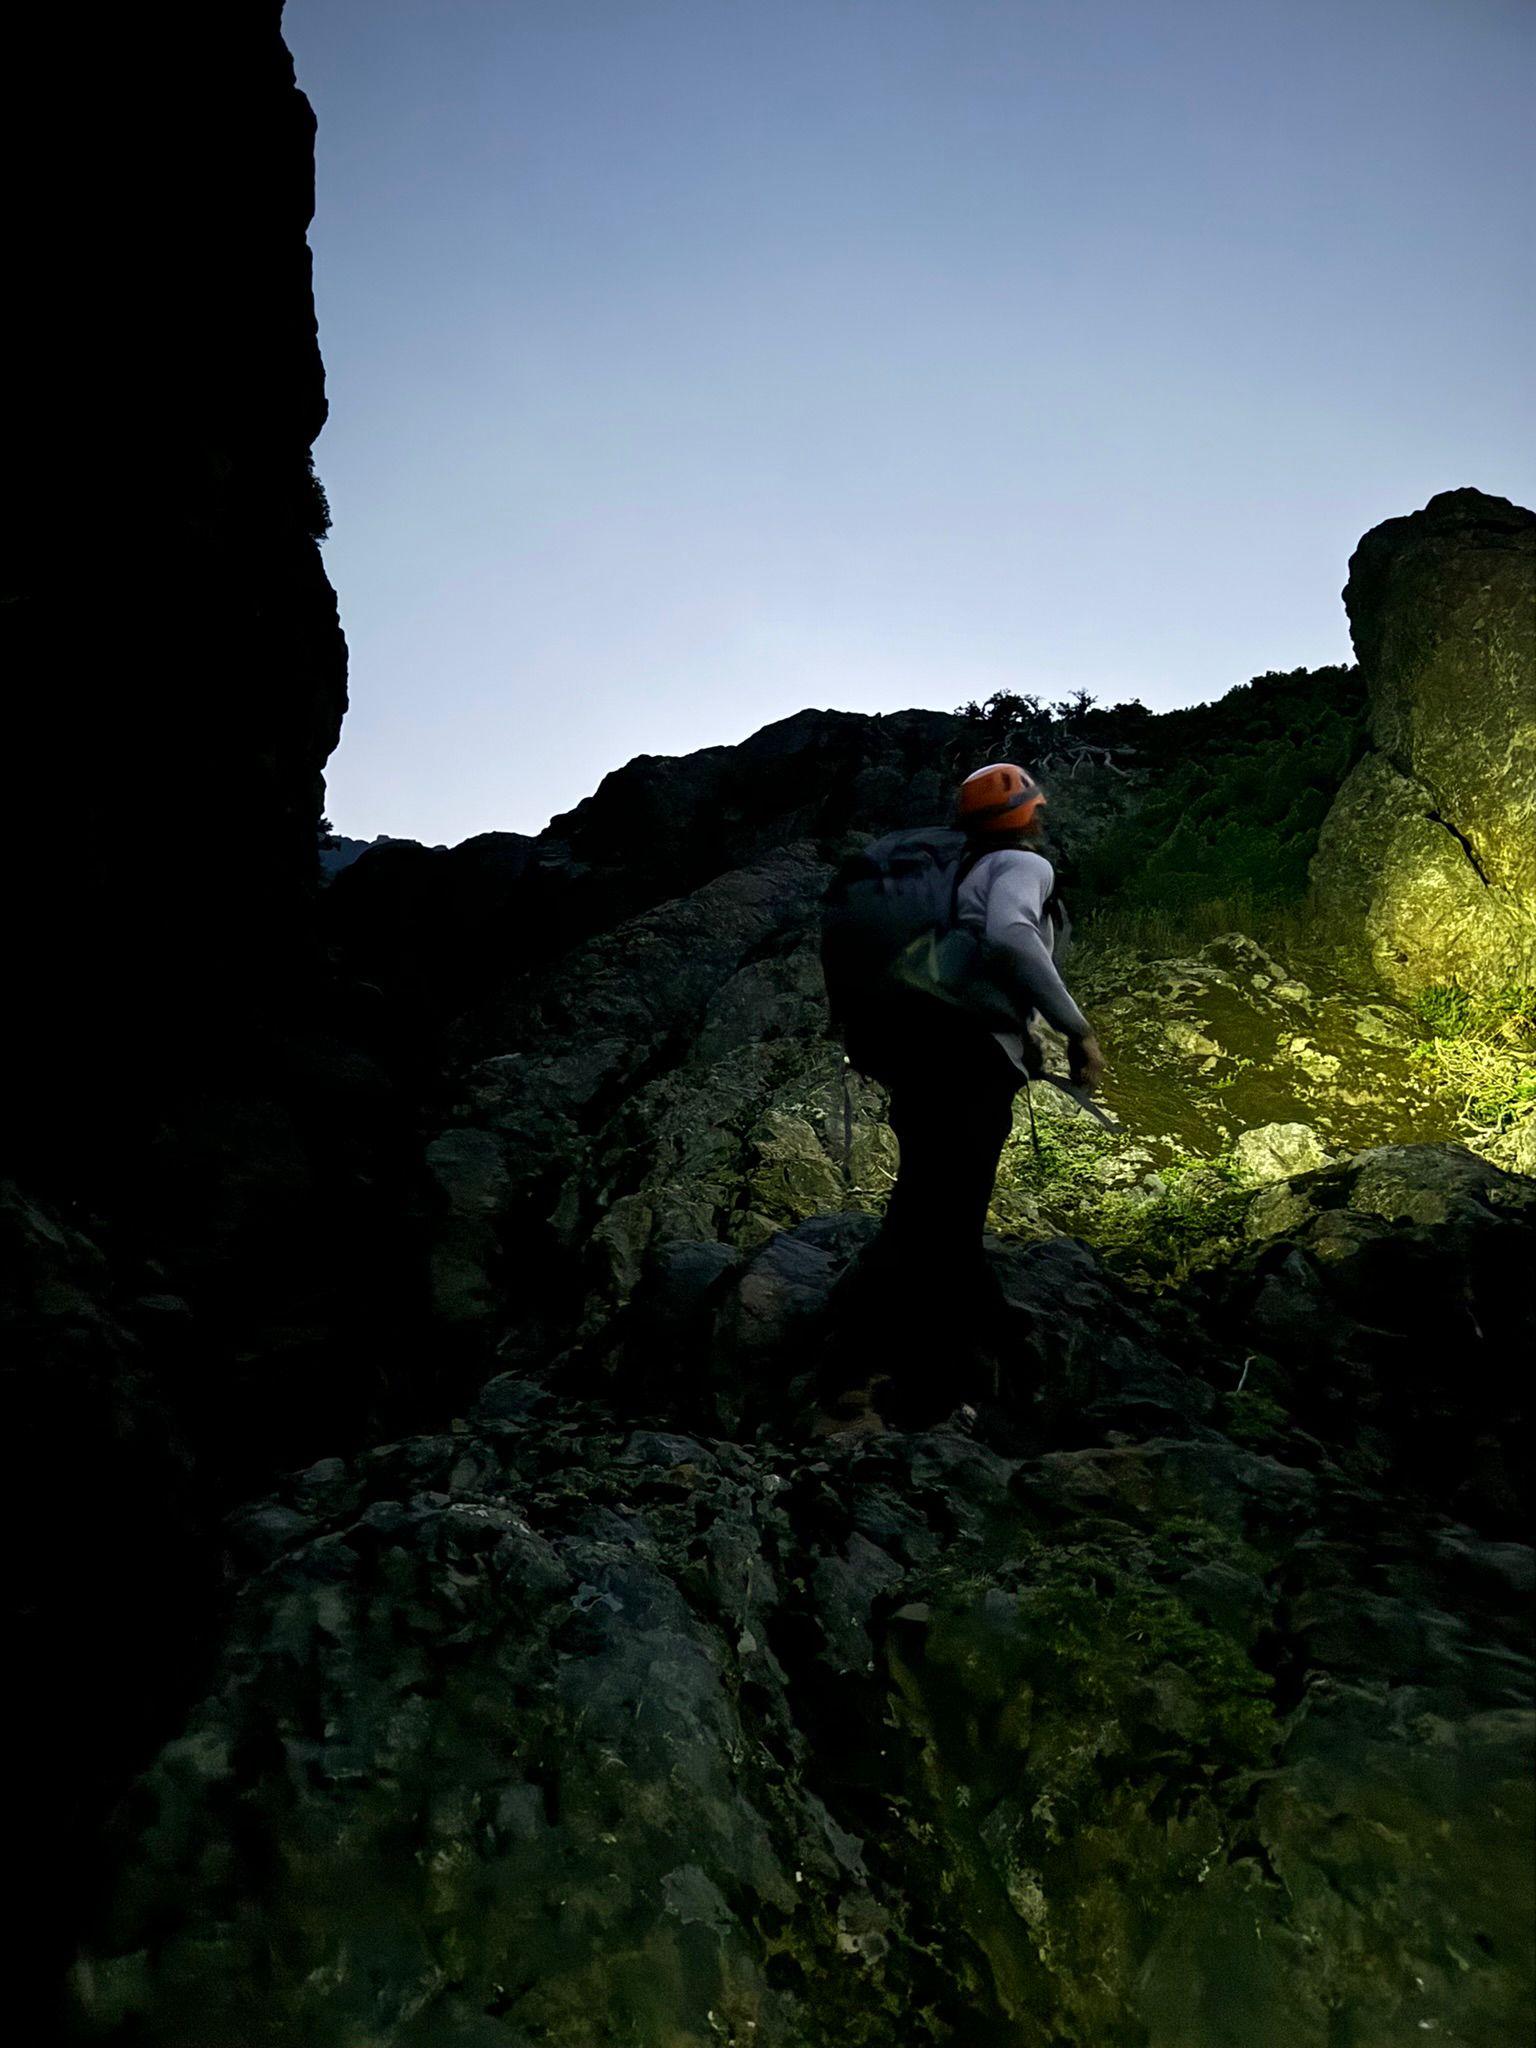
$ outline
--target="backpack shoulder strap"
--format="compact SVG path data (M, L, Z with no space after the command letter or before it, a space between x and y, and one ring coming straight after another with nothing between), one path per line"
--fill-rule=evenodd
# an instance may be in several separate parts
M951 891L949 923L952 930L958 922L958 899L963 884L982 862L996 853L1006 849L969 846L957 862Z

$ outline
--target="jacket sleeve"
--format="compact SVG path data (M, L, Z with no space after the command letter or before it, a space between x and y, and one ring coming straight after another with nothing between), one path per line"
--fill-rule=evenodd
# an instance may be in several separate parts
M988 890L983 944L989 973L1019 1002L1021 1010L1033 1008L1054 1028L1073 1038L1088 1036L1092 1028L1070 995L1055 966L1044 933L1045 907L1054 882L1053 870L1044 856L1028 851L994 855L995 868Z

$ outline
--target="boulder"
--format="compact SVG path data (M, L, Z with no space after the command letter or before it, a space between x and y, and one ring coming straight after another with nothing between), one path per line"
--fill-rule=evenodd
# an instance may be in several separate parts
M1536 513L1470 489L1439 494L1420 513L1386 522L1365 535L1352 559L1344 597L1357 653L1369 685L1374 749L1354 767L1324 824L1312 871L1314 901L1342 952L1362 959L1384 985L1403 995L1451 981L1476 990L1536 979Z
M1352 558L1344 598L1358 658L1368 677L1375 748L1423 784L1492 888L1536 897L1536 513L1467 488L1437 495L1418 515L1388 521L1365 535Z
M1233 1145L1233 1158L1240 1171L1253 1180L1272 1181L1311 1171L1331 1163L1315 1131L1300 1122L1266 1124L1244 1131Z
M1462 839L1439 812L1432 792L1414 776L1403 774L1384 754L1370 753L1352 771L1322 827L1312 872L1315 906L1344 954L1356 957L1383 986L1406 998L1432 987L1454 984L1476 990L1495 989L1536 978L1536 917L1529 899L1490 886Z

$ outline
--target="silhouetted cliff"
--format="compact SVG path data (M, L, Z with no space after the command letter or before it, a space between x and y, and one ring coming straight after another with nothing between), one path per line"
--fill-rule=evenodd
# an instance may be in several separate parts
M314 911L321 775L346 703L346 651L318 543L328 516L309 452L326 414L306 237L313 201L313 120L280 35L280 0L167 0L151 9L88 0L68 8L25 8L6 24L7 486L0 647L7 682L0 760L7 885L5 1046L0 1068L0 1311L7 1432L16 1460L3 1500L18 1786L11 1813L27 1870L14 1934L23 1965L10 2002L25 2031L29 1975L57 1976L90 1879L102 1812L197 1669L218 1584L217 1517L282 1442L304 1443L299 1376L320 1396L348 1375L337 1301L389 1293L390 1231L363 1185L387 1152L386 1083L355 1045L328 1038ZM190 849L214 820L221 850L211 862Z
M280 35L280 0L171 1L150 11L106 5L27 11L7 51L12 135L46 133L46 152L16 165L20 242L7 253L17 352L8 378L11 517L5 539L4 655L8 678L5 813L10 868L25 875L8 951L28 1001L12 1018L22 1037L3 1075L6 1122L30 1169L74 1193L98 1176L105 1122L122 1144L138 1144L193 1072L241 1054L248 1033L288 1009L316 965L311 913L321 778L346 702L346 652L318 545L328 515L308 454L326 412L305 232L313 207L313 118ZM191 831L216 816L223 853L214 865L188 857ZM43 105L46 130L20 117Z

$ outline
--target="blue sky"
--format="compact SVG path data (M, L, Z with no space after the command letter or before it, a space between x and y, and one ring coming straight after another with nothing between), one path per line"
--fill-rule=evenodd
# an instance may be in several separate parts
M325 551L351 648L353 706L327 778L337 830L451 841L488 828L535 831L628 757L733 741L808 704L869 711L951 705L1000 687L1169 705L1206 700L1256 672L1350 657L1339 589L1361 532L1458 484L1536 499L1533 374L1536 10L1527 0L288 0L284 30L319 121L314 271L332 415L315 453L336 521Z

